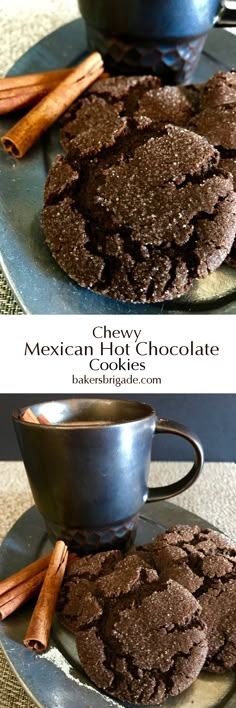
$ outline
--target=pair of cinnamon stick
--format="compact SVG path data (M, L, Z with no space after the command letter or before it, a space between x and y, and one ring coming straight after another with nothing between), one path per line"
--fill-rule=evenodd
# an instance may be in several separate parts
M76 68L67 72L63 79L45 96L19 121L6 134L1 137L1 141L4 149L15 157L19 158L23 157L30 148L44 133L67 109L81 94L88 87L103 74L104 68L102 57L99 52L93 52ZM46 74L40 85L44 92L47 84Z
M68 554L68 549L65 543L61 540L56 542L55 546L51 554L49 554L38 560L6 579L0 582L0 619L3 620L28 601L41 590L24 639L24 645L28 648L43 652L47 648L52 622L61 585L68 562L72 562L76 557L75 553Z
M2 115L27 108L31 107L35 104L48 93L54 89L62 80L72 72L72 69L60 69L52 71L42 72L20 76L15 76L5 77L0 79L0 115Z
M51 555L49 554L38 560L6 579L0 582L0 620L4 619L19 607L33 597L37 592L41 586L44 579Z

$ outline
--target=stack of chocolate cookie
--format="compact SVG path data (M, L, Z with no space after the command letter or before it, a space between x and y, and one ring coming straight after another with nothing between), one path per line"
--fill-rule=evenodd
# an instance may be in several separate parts
M202 669L217 673L236 669L236 546L222 535L209 529L203 531L197 526L177 526L158 536L154 542L138 547L125 557L118 551L110 551L76 560L69 567L60 596L58 609L62 624L75 634L79 658L83 668L97 686L113 696L131 703L150 704L161 704L171 696L176 696L192 684Z
M230 253L230 264L234 258L234 242L236 231L236 195L234 189L236 150L236 71L227 74L219 73L203 87L161 87L158 77L114 77L97 81L65 115L61 132L61 141L66 153L58 157L52 167L46 183L43 218L46 240L53 255L59 264L79 285L124 301L139 302L154 302L174 298L188 291L195 279L206 277L208 273L217 269Z

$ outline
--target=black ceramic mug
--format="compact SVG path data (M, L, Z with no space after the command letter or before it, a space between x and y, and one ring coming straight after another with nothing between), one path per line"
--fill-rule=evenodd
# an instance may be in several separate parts
M158 418L154 410L149 405L135 401L100 399L69 399L33 405L31 409L36 416L42 414L53 424L47 425L30 423L20 420L20 411L13 412L13 420L18 441L36 506L43 515L49 536L54 541L60 537L73 548L89 552L126 545L134 537L139 511L145 501L155 501L170 498L187 489L197 478L202 468L204 456L201 444L197 436L178 423ZM148 488L148 479L153 433L173 433L186 439L194 448L195 461L189 472L181 479L169 485L152 488Z
M206 38L208 33L213 26L223 26L236 25L236 9L225 8L225 3L221 0L78 0L81 13L86 22L88 41L91 50L96 49L101 52L105 59L106 67L114 73L152 73L161 76L164 82L169 84L182 83L188 83L197 64Z

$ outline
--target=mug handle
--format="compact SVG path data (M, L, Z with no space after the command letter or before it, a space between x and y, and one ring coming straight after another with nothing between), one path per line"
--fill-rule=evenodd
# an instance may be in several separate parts
M167 499L176 495L188 489L197 479L202 469L204 461L204 452L200 441L197 435L193 433L184 426L174 421L163 419L157 419L154 434L164 433L169 434L171 433L182 437L192 444L195 452L195 461L189 472L182 478L171 484L160 487L156 487L148 488L148 496L146 501L149 502L157 501Z
M220 27L220 28L227 27L231 27L236 26L236 8L231 8L226 6L222 8L222 11L217 21L214 25L215 28Z

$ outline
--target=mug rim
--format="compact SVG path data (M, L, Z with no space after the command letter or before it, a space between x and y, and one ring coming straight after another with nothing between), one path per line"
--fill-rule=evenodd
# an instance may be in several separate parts
M145 413L128 420L118 421L106 421L101 425L85 424L80 428L73 423L69 421L66 424L62 422L56 423L52 423L48 425L44 423L40 423L40 426L36 426L38 430L42 429L61 430L76 430L80 429L81 431L90 430L106 429L131 424L137 423L143 420L154 417L156 421L158 417L154 408L149 404L142 401L136 401L128 399L112 398L99 398L95 397L89 398L83 397L71 398L53 399L49 401L40 401L36 403L32 403L25 406L13 409L12 414L12 419L23 426L29 426L35 428L35 423L22 420L19 416L23 414L28 408L34 409L34 406L41 405L39 406L49 405L53 403L63 403L80 401L85 402L114 402L123 403L126 405L135 406L137 404L144 409Z

